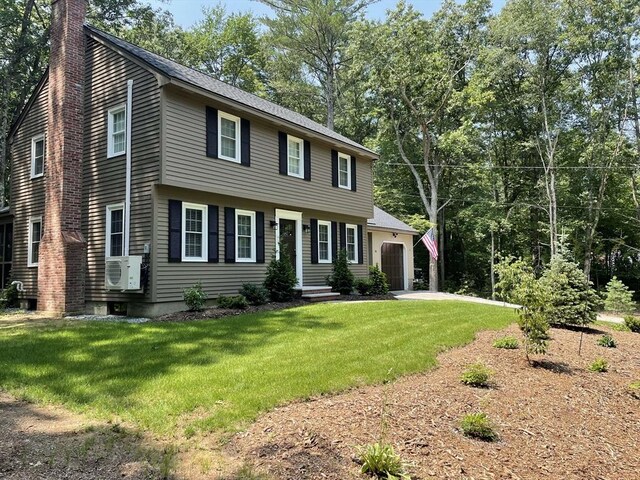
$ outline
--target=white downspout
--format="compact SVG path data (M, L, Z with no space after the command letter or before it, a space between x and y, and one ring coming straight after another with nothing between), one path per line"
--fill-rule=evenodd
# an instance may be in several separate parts
M126 185L124 211L124 247L123 252L124 256L129 256L130 232L131 184L131 138L132 100L133 80L128 80L127 83L126 126Z

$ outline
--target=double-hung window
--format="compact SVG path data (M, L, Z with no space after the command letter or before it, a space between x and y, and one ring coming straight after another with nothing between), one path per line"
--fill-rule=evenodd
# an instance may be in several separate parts
M43 176L44 170L45 146L45 138L43 134L37 136L32 138L31 145L31 178L37 178Z
M105 253L106 257L119 256L123 256L124 234L124 208L123 204L107 205L106 222L106 232Z
M287 158L288 160L288 175L297 177L304 178L304 144L303 140L289 135L287 136L288 154Z
M318 263L331 263L332 259L331 232L331 222L323 221L318 221Z
M207 222L208 214L206 205L182 203L182 261L207 261Z
M350 156L340 153L338 155L338 185L340 188L351 189L351 161Z
M240 163L240 118L220 111L218 113L218 146L219 158Z
M256 219L255 212L251 211L236 210L236 262L256 262Z
M34 267L38 266L39 258L39 248L42 235L42 216L36 216L29 219L28 242L28 267Z
M126 151L126 107L122 105L108 110L108 158L124 154Z
M346 225L346 241L347 257L350 262L354 263L358 263L358 248L357 241L358 243L357 232L357 226L353 225Z

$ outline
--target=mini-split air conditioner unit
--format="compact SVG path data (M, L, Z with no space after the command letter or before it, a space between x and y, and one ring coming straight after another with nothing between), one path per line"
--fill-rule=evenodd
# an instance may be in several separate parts
M107 290L116 290L120 291L137 290L141 290L141 272L142 256L121 256L119 257L110 257L105 260L105 286Z

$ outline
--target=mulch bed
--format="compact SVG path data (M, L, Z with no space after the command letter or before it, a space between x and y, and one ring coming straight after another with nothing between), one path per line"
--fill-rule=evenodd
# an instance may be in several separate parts
M264 415L245 432L236 435L227 447L227 453L251 463L274 479L362 479L356 459L357 446L380 441L382 433L408 465L407 469L413 479L591 479L630 480L640 478L640 402L627 392L628 383L640 379L640 335L626 332L611 332L618 345L614 350L595 345L598 337L609 330L605 327L588 330L583 336L582 355L578 357L579 331L553 329L550 352L533 367L527 364L523 350L504 350L491 347L493 340L506 334L520 336L517 327L512 326L503 332L481 332L472 344L439 355L440 367L430 372L404 377L385 385L361 388L342 394L284 406ZM483 410L492 420L500 436L500 441L489 443L465 438L458 429L462 415ZM481 389L465 386L458 380L466 365L481 361L494 371L491 388ZM609 372L591 373L587 367L598 356L609 361Z
M188 321L206 319L216 319L250 313L262 312L279 310L311 304L309 302L299 299L289 302L270 302L266 304L257 306L250 306L244 310L238 309L225 309L215 306L198 312L186 311L169 314L154 318L153 321L172 322ZM397 300L391 293L384 295L369 296L353 295L341 295L339 301L368 301L391 300Z

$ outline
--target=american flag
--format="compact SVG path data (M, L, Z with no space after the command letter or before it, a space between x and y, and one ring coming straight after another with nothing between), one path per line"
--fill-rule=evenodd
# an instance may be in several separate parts
M435 236L433 227L431 228L421 237L421 240L429 251L431 256L434 260L438 260L438 250Z

